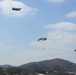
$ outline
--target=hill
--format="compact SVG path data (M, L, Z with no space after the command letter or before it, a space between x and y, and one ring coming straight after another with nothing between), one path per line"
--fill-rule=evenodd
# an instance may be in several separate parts
M19 66L19 68L32 69L36 71L63 71L76 72L76 64L72 62L62 59L56 58L57 59L48 60L37 62L33 62Z
M38 62L33 62L25 64L18 66L4 65L0 65L0 75L39 75L39 73L42 73L44 75L76 75L76 64L72 62L62 59L56 58L57 59L47 60L46 60Z

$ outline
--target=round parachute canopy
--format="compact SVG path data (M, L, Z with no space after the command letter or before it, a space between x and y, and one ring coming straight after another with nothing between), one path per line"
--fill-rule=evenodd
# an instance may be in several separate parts
M48 39L44 37L40 38L36 41L42 41L40 40L45 41Z

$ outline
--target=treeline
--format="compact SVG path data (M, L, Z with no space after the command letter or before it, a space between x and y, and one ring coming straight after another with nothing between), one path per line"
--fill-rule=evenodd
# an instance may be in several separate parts
M76 74L67 72L55 71L43 71L37 70L37 71L33 69L29 69L16 67L12 67L4 68L0 67L0 75L39 75L39 73L46 75L76 75Z
M36 75L34 70L31 69L29 70L30 69L26 70L28 69L14 67L9 67L11 68L0 68L0 75Z

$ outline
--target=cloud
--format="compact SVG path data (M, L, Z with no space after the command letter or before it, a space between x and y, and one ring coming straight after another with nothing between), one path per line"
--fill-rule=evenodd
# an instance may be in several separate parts
M4 40L5 39L0 39L0 49L2 50L6 50L14 48L13 47L9 45L14 41L12 39L8 39Z
M76 30L76 24L69 22L61 22L54 24L50 24L45 27L49 28L57 29L64 30Z
M46 28L50 28L51 30L44 36L46 36L48 40L45 42L40 42L36 43L38 42L33 42L32 45L36 45L40 46L38 44L40 43L41 44L40 47L41 45L48 48L58 49L56 48L62 48L60 47L66 48L67 44L68 45L70 46L71 44L74 45L76 41L76 32L73 31L76 31L76 24L69 22L61 22L54 24L50 24L46 26ZM51 46L50 47L50 45L51 45Z
M76 32L73 31L76 31L76 24L69 22L58 22L60 23L50 24L46 25L46 28L50 28L50 30L45 36L47 39L47 41L39 41L41 42L35 41L30 44L38 47L54 48L55 50L56 47L59 48L63 46L63 47L68 46L66 45L73 43L71 44L75 44L76 40ZM51 46L50 47L50 45L51 45Z
M69 18L76 18L76 11L72 11L72 12L66 14L65 16Z
M45 48L45 50L50 51L48 50L53 50L49 52L60 52L64 49L65 51L69 49L70 50L73 48L75 48L76 40L76 33L73 33L59 30L55 30L53 31L48 32L45 36L47 37L47 41L45 42L41 41L43 42L39 42L35 41L31 43L31 45L36 46L38 48ZM72 47L73 46L75 47ZM57 50L58 50L59 51L57 51Z
M19 1L13 0L2 0L4 1L0 1L0 3L1 13L7 15L7 16L11 16L20 17L26 15L24 16L31 15L35 15L37 13L38 9L37 8L33 8ZM13 12L12 7L21 8L23 8L19 11L14 11Z
M0 39L0 43L6 43L9 42L7 43L12 42L14 41L12 39L8 39L4 40L5 39Z
M0 44L0 49L7 49L5 50L9 49L12 49L12 47L5 44Z
M66 0L47 0L50 2L62 3Z

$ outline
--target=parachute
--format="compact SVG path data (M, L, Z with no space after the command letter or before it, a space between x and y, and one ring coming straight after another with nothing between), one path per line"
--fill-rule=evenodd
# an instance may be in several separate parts
M74 51L76 52L76 48Z
M62 38L64 38L63 36Z
M42 41L40 40L45 41L48 39L44 37L40 38L36 41Z
M41 37L43 38L40 38L36 41L46 41L48 39L45 37ZM44 47L43 50L45 49Z

